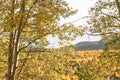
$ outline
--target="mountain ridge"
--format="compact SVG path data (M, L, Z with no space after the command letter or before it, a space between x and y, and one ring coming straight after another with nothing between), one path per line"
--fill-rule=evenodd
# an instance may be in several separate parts
M101 40L97 41L88 41L80 42L75 45L75 50L78 50L76 51L81 50L101 50L105 49L105 45L103 41Z

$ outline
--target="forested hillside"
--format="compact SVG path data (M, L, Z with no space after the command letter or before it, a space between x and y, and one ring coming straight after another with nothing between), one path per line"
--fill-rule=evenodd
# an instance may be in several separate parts
M104 50L105 48L105 42L104 44L102 40L99 41L94 41L90 42L88 41L84 42L80 42L75 45L75 50L78 50L76 51L81 50Z

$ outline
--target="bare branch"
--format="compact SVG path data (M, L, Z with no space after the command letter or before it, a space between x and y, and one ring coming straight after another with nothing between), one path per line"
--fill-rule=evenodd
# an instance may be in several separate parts
M94 36L104 35L111 34L117 34L117 32L113 32L103 33L90 33L86 32L87 35Z
M22 27L23 29L27 23L27 19L28 19L30 15L29 15L31 10L37 2L38 1L34 2L32 6L29 8L26 19Z
M120 21L120 19L119 18L108 14L101 12L101 14L103 14L107 16L111 17L119 21Z

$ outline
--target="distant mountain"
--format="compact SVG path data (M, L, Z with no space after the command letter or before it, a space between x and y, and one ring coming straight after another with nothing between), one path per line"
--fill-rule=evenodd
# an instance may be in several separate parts
M105 49L105 46L102 40L98 41L91 41L93 42L88 41L77 43L75 46L75 50L99 50L103 49L101 50Z

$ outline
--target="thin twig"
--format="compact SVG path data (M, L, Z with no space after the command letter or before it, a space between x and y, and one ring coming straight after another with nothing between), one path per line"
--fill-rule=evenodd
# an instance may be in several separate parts
M101 12L101 14L103 14L107 16L111 17L119 21L120 21L120 19L118 17L111 15Z
M111 34L117 34L117 32L113 32L103 33L90 33L86 32L87 35L94 36L104 35Z

